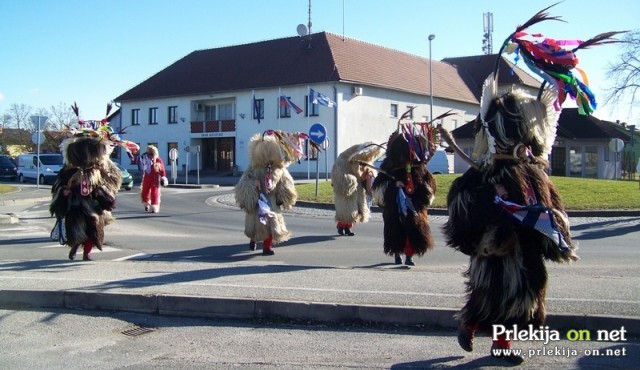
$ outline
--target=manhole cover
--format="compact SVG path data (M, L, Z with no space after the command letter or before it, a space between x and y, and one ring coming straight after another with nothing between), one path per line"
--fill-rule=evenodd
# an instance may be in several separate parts
M131 336L133 337L138 336L152 332L158 329L140 326L136 325L137 326L130 327L122 331L121 333L127 336Z

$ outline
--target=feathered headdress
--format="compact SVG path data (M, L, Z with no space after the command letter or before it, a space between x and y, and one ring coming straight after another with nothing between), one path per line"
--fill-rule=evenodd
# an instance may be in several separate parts
M104 139L110 142L114 146L118 146L122 147L130 158L139 153L139 145L131 141L123 140L120 135L125 134L124 130L116 132L109 125L108 119L107 119L112 108L112 104L108 102L105 118L98 120L85 120L81 119L79 109L75 102L71 107L78 119L78 126L74 128L70 127L66 127L66 131L65 136L69 138L78 138L82 137Z
M320 146L311 141L306 133L298 132L293 132L289 133L279 130L265 130L262 135L263 139L267 135L271 135L275 137L280 149L282 158L285 162L290 163L296 161L300 162L300 160L306 158L303 147L305 140L314 148L319 151L321 150Z
M586 41L572 40L556 40L544 37L540 34L529 34L524 31L535 24L548 20L562 20L556 16L550 16L545 12L555 4L538 12L506 38L498 54L494 70L484 82L480 108L480 119L484 127L480 134L486 142L486 152L478 153L481 161L490 161L498 155L513 158L533 158L545 160L550 153L556 134L557 123L562 105L567 96L575 100L581 113L587 115L595 109L596 104L594 95L588 87L586 74L577 68L578 60L575 54L577 50L603 44L618 42L611 37L621 32L609 32L598 35ZM504 51L516 54L516 63L521 59L531 70L542 78L543 82L536 98L520 88L498 96L497 85L497 78L501 55ZM582 79L575 77L576 70Z
M410 116L410 112L415 108L413 106L402 115L398 121L398 128L389 141L386 148L390 149L393 145L393 141L398 140L402 140L406 142L408 151L408 157L411 163L426 163L431 159L437 148L438 143L437 132L433 124L436 121L451 115L456 115L451 110L434 118L430 121L426 122L401 122Z
M564 102L567 96L575 100L580 114L590 114L596 107L596 101L594 95L588 86L588 78L585 72L578 68L578 59L576 54L578 50L600 45L621 42L612 37L625 31L617 31L601 33L585 41L571 39L557 40L546 37L539 33L528 33L524 31L535 24L548 20L564 21L558 16L549 16L547 10L559 3L556 3L538 12L506 38L501 47L494 71L496 77L500 56L503 51L509 54L514 53L516 65L520 59L536 74L542 78L544 82L555 87L558 92L558 103L556 110Z

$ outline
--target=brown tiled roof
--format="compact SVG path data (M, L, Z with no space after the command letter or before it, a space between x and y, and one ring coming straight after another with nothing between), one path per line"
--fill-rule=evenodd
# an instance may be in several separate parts
M164 97L213 93L237 90L340 81L387 88L424 95L429 95L429 60L414 55L356 40L323 32L314 34L309 38L293 37L192 52L118 97L115 101L122 101ZM467 76L448 63L432 61L433 96L478 104L479 100L471 89Z
M619 138L628 142L630 136L613 127L616 123L601 120L591 115L588 116L579 114L577 108L564 108L559 119L559 127L563 129L558 131L558 136L573 139L588 139Z
M622 132L614 127L615 123L601 120L591 115L580 115L577 108L564 108L561 113L558 122L557 137L578 140L598 139L619 138L625 141L629 141L629 135ZM455 139L473 139L473 121L472 121L452 131L452 134Z
M326 34L341 81L377 86L424 95L429 95L429 59L423 58L403 52L359 41L330 34ZM467 83L452 65L434 60L431 64L433 80L433 96L442 98L473 103L480 103L468 87Z
M497 58L497 54L483 55L448 58L443 59L444 62L457 66L458 70L466 75L466 81L470 82L469 88L473 91L479 101L482 90L482 86L486 78L494 71ZM541 83L535 78L514 64L503 56L501 56L498 66L498 81L499 85L523 85L535 88L539 88Z

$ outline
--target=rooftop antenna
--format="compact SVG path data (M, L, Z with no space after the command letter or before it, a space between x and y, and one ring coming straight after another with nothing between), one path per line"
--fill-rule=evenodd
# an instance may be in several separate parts
M298 34L301 38L306 37L308 42L308 48L311 48L311 0L309 0L309 13L308 26L307 26L303 24L299 24L297 27L297 32Z
M483 45L482 49L485 55L489 55L493 54L493 44L492 40L493 26L493 13L489 12L483 14L483 32L484 30L483 38Z
M297 27L297 32L300 37L304 37L308 35L308 31L306 26L303 24L299 24Z
M311 17L311 0L309 0L308 3L308 34L311 35L312 24Z
M345 4L344 0L342 2L342 39L344 42L345 38Z

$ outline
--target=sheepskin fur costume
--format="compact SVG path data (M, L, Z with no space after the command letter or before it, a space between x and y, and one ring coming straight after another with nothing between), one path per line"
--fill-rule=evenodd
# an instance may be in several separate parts
M333 188L334 201L336 211L335 220L344 222L348 224L355 223L367 223L370 217L370 210L367 204L366 197L366 190L362 180L363 176L363 167L362 163L372 164L374 160L381 156L383 148L370 142L355 145L347 149L340 154L333 165L331 173L331 184ZM366 168L372 171L374 178L378 172L368 167Z
M248 168L244 172L235 188L235 197L237 205L246 212L245 223L245 235L253 241L263 241L272 236L274 243L284 242L290 238L290 233L287 228L281 211L289 209L297 202L297 194L293 179L287 169L293 157L283 149L282 143L277 135L270 135L256 134L251 138L249 147L250 161ZM261 193L267 199L272 213L261 218L258 205Z
M116 165L109 158L112 151L111 141L101 137L73 136L64 140L61 147L65 163L52 187L52 201L50 205L50 213L59 219L63 219L66 231L66 244L74 248L90 240L97 248L102 249L104 238L104 227L114 220L110 212L115 208L116 194L120 190L122 178L121 174Z
M550 108L555 97L555 90L549 89L542 94L540 101L520 90L510 91L498 97L489 95L489 99L477 120L476 151L478 165L469 169L452 183L447 199L449 218L443 228L445 239L448 245L470 256L469 267L465 274L466 279L467 302L457 315L460 325L458 340L462 348L471 351L475 331L490 333L494 325L517 326L522 328L544 326L546 315L545 305L547 282L546 260L557 262L569 262L579 259L575 253L577 246L572 243L568 218L559 194L547 175L547 159L555 135L558 113ZM500 337L492 344L497 348L510 347L510 341ZM523 358L516 356L507 356L509 362L520 363Z
M411 157L409 144L401 132L396 131L390 136L387 146L386 157L383 161L379 172L373 184L374 198L378 205L383 208L384 234L384 253L390 255L405 254L409 257L415 254L422 256L435 245L428 221L427 211L435 196L436 190L436 183L433 176L426 167L423 161ZM401 197L403 193L411 203L415 211L409 210L406 215L401 212L398 206L405 203ZM399 189L398 182L408 188L408 179L410 179L414 190L410 192Z
M491 332L496 325L517 326L519 331L530 326L536 328L544 325L546 315L545 304L548 275L545 264L546 260L563 263L578 260L576 253L577 247L571 240L569 220L559 194L547 175L549 155L556 136L556 129L562 103L567 95L575 99L581 113L588 114L595 108L595 100L587 85L574 76L572 71L578 62L575 52L580 49L608 42L616 32L601 34L587 41L560 42L542 35L523 32L527 27L545 20L560 18L548 16L547 7L533 16L506 39L498 55L505 49L518 53L516 60L520 58L544 80L537 97L519 89L497 93L498 61L493 72L484 83L479 117L475 121L477 133L474 152L476 163L460 177L453 182L447 198L449 217L443 229L446 241L449 246L471 257L466 276L467 301L457 316L460 322L458 341L463 350L472 351L474 332L479 331ZM511 340L503 334L494 336L492 349L510 348ZM525 358L515 354L492 354L515 364L521 363Z

